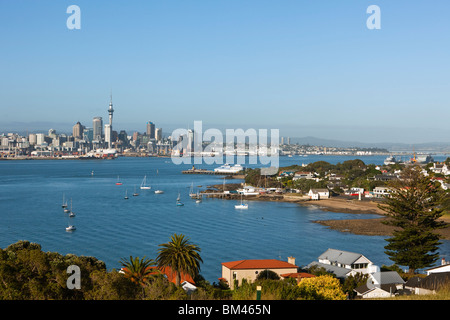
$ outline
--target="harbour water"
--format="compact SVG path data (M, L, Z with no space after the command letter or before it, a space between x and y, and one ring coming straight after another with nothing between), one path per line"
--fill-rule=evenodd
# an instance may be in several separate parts
M96 257L105 262L108 269L120 268L119 259L134 256L156 258L159 244L167 242L174 233L184 234L202 249L201 256L204 262L201 266L201 274L212 283L221 277L221 262L245 259L276 259L287 260L288 256L296 257L296 265L303 266L313 261L329 247L361 253L378 265L394 263L384 254L385 237L356 235L333 230L311 221L323 219L371 219L379 216L368 214L353 214L326 212L312 206L301 206L294 203L250 201L248 210L235 210L234 205L239 201L215 199L205 199L198 204L187 195L192 184L195 190L214 184L221 184L224 176L208 175L183 175L180 171L192 168L192 164L175 165L170 158L130 158L122 157L114 160L56 160L0 161L0 247L4 248L20 240L26 240L41 244L42 250ZM347 156L317 156L303 157L280 157L280 166L307 163L323 160L334 164L356 158ZM63 196L72 204L76 217L70 219L61 207ZM382 164L386 156L365 156L360 158L366 163ZM443 241L439 254L450 259L450 241ZM138 189L145 174L151 190ZM70 222L78 229L72 233L64 231ZM211 170L221 164L202 165L195 166ZM184 206L176 206L176 199L179 192ZM154 194L155 189L163 189L165 194ZM436 161L444 160L447 156L435 157ZM140 196L132 196L136 188ZM237 182L242 180L227 180L226 183ZM129 200L123 199L127 190ZM123 185L116 185L118 178ZM253 167L262 165L247 165Z

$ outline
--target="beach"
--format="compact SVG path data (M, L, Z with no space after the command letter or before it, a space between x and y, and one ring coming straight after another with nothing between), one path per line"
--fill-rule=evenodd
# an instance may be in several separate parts
M317 206L322 210L334 212L357 213L377 214L382 215L382 217L373 219L357 219L335 220L319 220L315 222L336 230L343 232L350 232L354 234L380 236L391 236L395 228L395 227L382 223L388 219L385 215L385 212L378 207L379 202L366 200L360 201L356 199L352 200L333 198L315 201L306 201L298 202L302 205L313 205ZM441 234L443 240L450 240L450 225L443 229L437 230L437 233ZM450 219L447 215L440 219L450 223Z

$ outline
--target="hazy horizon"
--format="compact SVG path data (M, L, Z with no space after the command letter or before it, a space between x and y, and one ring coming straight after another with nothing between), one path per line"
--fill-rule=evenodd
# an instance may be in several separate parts
M0 53L2 74L0 81L0 131L11 130L18 124L49 123L69 132L77 121L90 128L94 116L102 116L105 124L108 117L107 110L112 90L114 109L113 129L145 131L145 123L150 120L166 132L191 125L197 120L203 121L205 128L231 128L280 129L280 136L305 137L373 143L393 142L404 143L450 142L450 109L449 54L450 48L448 14L450 2L438 0L431 4L420 1L310 1L286 0L279 2L260 0L197 1L192 3L177 1L77 1L81 14L81 29L69 30L67 25L69 1L25 1L0 2L0 38L5 49ZM381 12L381 29L369 30L366 25L368 6L378 5ZM23 131L35 129L23 127Z

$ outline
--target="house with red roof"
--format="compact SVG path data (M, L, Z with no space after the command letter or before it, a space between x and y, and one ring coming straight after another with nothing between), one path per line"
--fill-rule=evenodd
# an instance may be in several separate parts
M165 266L167 267L147 267L147 269L151 270L155 270L150 274L154 275L161 274L166 277L169 281L175 284L176 284L176 272L172 271L171 267ZM180 281L181 286L187 291L190 291L195 290L195 282L192 277L188 274L182 272L180 276L181 276ZM127 269L128 268L122 267L119 272L122 273L126 273Z
M242 260L226 262L222 263L222 275L221 280L226 281L232 290L234 287L234 283L237 279L239 285L244 278L249 282L255 281L259 273L265 270L269 270L275 272L282 278L289 277L297 273L298 267L295 263L295 258L289 257L287 262L279 260L273 259Z

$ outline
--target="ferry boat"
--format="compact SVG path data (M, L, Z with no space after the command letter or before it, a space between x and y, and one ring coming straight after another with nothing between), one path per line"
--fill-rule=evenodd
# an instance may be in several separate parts
M229 164L226 164L214 169L214 172L219 173L225 173L234 174L244 170L244 167L243 167L239 164L232 166Z
M384 164L386 165L390 165L398 163L398 162L394 156L390 156L388 157L384 160Z

